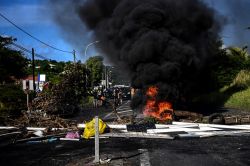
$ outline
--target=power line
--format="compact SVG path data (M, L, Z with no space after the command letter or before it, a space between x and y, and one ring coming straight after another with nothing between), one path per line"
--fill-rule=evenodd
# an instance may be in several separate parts
M15 43L11 43L12 45L28 53L32 54L32 51L31 51L24 47ZM49 59L39 54L35 53L35 56L42 59L46 60L50 60Z
M20 27L18 26L13 22L6 17L2 14L0 12L0 16L10 23L18 29L32 38L41 43L49 47L58 51L64 52L67 53L72 53L72 51L68 51L57 48L42 41L36 37L35 37Z

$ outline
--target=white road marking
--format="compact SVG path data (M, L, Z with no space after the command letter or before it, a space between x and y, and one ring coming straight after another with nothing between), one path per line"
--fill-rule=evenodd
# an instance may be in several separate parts
M103 119L105 119L113 114L113 112L109 113L105 116L104 117Z
M140 166L151 166L149 159L149 153L147 149L138 149L141 154L140 155Z
M133 112L133 110L127 110L125 111L120 111L117 113L124 113L129 112Z
M128 104L129 101L128 101L124 103L115 110L120 111L118 113L130 112L133 111L129 109L132 109L128 106L125 105ZM106 116L105 115L103 119L105 119L112 115L113 113L112 111L110 114L109 112ZM126 110L127 111L122 111L122 110ZM122 109L123 108L125 109ZM128 109L130 110L127 110Z

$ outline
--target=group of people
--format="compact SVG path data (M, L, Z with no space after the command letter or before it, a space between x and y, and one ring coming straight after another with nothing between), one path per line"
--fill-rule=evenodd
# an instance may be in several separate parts
M115 107L116 107L122 104L123 100L122 101L123 95L123 93L121 89L117 88L116 88L111 91L113 92L108 92L108 90L96 89L94 89L92 93L93 97L93 107L95 108L100 107L102 106L107 107L108 102L107 101L107 97L113 98L113 102ZM107 93L111 93L112 96L111 96Z

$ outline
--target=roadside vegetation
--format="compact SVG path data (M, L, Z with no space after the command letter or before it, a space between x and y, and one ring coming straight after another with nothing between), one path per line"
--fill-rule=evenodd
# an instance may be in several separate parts
M73 63L71 62L59 62L52 60L35 60L35 76L39 74L46 74L46 80L49 84L45 90L35 95L30 92L30 100L33 99L33 102L29 104L31 109L44 110L48 113L55 114L70 114L79 111L82 107L91 104L91 93L90 93L92 86L96 85L102 80L103 61L102 57L97 56L95 57L91 57L87 62L87 66L80 62ZM22 110L27 110L26 95L22 88L22 79L32 74L32 64L31 60L26 58L22 52L14 50L10 45L16 39L1 37L0 35L0 119L2 117L15 116L20 114Z
M248 111L250 111L250 58L246 48L231 47L229 48L223 49L218 60L220 65L216 66L213 72L216 80L217 85L217 90L207 94L200 96L193 101L200 104L198 105L205 105L211 107L222 107L233 108Z

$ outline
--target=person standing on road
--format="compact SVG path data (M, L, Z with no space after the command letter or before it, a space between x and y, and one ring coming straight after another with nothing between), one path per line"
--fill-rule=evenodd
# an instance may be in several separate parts
M121 89L119 89L118 94L118 102L120 106L122 103L122 98L123 94Z
M98 95L96 90L94 90L93 93L93 99L94 97L93 102L93 107L96 108L97 108L98 104Z
M115 107L119 106L118 105L118 89L114 89L113 91L114 103Z
M102 106L102 99L101 101L102 94L102 90L100 88L97 93L98 101L98 106Z
M131 99L133 99L135 95L135 88L132 87L131 90L130 95L131 93Z

